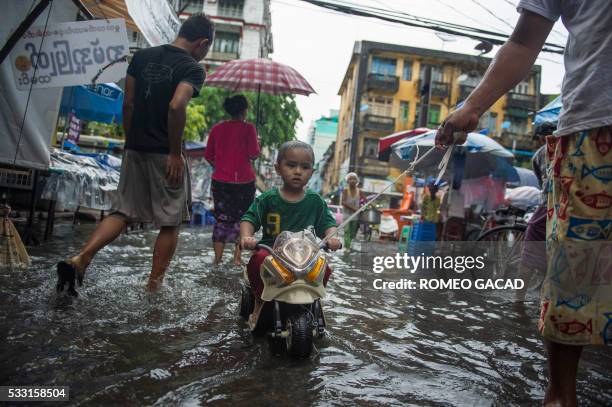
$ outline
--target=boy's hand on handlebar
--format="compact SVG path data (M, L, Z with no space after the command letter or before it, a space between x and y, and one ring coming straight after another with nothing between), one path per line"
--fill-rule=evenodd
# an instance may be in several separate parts
M342 246L342 245L339 239L335 237L331 237L327 242L326 245L329 250L334 251L339 250Z
M256 249L257 241L254 237L250 236L245 236L247 237L241 237L240 241L240 245L242 249L247 250L252 250Z

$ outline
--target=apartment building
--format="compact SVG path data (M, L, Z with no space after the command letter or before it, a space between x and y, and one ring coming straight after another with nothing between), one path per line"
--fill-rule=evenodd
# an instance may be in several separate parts
M317 120L312 122L308 131L308 142L313 148L315 159L315 163L318 163L323 157L329 146L336 140L338 123L338 110L330 110L329 115L322 117Z
M340 88L341 103L333 167L328 173L328 184L337 186L346 171L355 171L365 180L385 179L394 173L387 164L377 160L379 138L399 131L422 127L437 128L444 119L478 84L491 61L490 58L390 44L365 41L355 42L353 53ZM528 154L536 148L530 137L531 127L530 114L539 108L541 66L535 65L527 77L511 92L501 98L482 117L479 127L511 150Z
M234 59L266 58L273 50L271 22L270 0L174 0L175 6L180 19L184 20L194 13L203 12L215 22L215 39L212 47L204 62L210 66L217 66Z

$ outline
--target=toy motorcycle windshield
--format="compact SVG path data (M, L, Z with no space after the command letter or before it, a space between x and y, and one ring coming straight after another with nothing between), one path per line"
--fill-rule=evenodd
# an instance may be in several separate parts
M273 246L273 255L285 266L291 270L298 277L303 277L309 270L318 257L319 249L315 236L309 231L305 230L300 232L293 232L285 231L278 235Z

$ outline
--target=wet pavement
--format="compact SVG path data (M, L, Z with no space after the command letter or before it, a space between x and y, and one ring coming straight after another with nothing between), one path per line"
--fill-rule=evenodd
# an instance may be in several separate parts
M330 257L334 272L324 306L328 323L328 334L310 359L298 361L271 353L265 339L251 337L244 322L237 315L240 269L228 266L213 268L209 228L183 228L177 253L160 295L146 295L144 289L150 267L154 230L121 236L117 242L102 251L91 266L78 300L54 295L55 262L78 248L94 226L58 224L52 241L29 249L34 264L26 271L0 270L0 352L1 358L0 385L70 385L71 404L188 406L207 405L363 405L476 406L538 405L543 397L545 382L545 362L542 343L534 328L539 310L533 301L520 307L501 297L462 292L403 291L385 292L371 288L371 270L361 266L361 256L340 254ZM581 406L612 405L612 352L604 348L587 349L580 365L578 387Z

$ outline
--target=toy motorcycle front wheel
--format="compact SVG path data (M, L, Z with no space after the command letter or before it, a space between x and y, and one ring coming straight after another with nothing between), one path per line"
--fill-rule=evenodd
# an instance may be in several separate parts
M304 358L309 356L312 350L313 344L313 323L311 314L307 311L292 314L286 321L286 327L287 335L285 339L287 351L291 356L299 358Z

